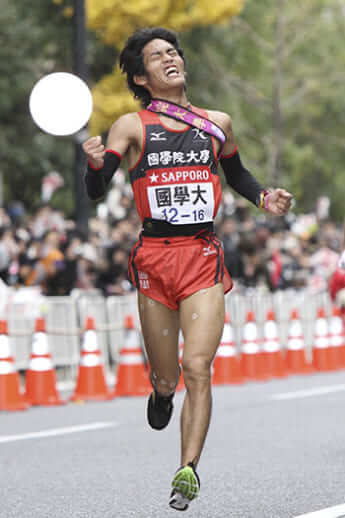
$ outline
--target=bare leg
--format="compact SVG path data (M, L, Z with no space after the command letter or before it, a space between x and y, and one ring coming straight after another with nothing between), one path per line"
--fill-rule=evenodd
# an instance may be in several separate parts
M170 309L158 302L151 299L139 292L138 295L138 304L142 330L147 354L151 369L151 381L154 388L163 396L168 396L174 392L178 382L179 374L178 344L179 322L179 317L178 312Z
M224 324L224 291L223 284L219 284L207 289L201 290L184 300L180 306L180 317L184 338L184 350L182 363L185 383L187 389L184 401L181 417L181 465L185 465L189 462L198 463L207 433L210 421L212 400L211 391L211 365L221 338Z

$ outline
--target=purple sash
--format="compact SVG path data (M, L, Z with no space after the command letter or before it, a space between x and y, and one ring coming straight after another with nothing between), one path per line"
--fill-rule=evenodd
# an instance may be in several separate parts
M191 126L199 129L218 139L221 144L221 149L224 145L226 140L226 136L222 129L214 123L198 114L197 114L190 110L177 104L167 101L159 99L152 99L151 103L147 107L146 109L152 112L163 114L174 119L185 123Z

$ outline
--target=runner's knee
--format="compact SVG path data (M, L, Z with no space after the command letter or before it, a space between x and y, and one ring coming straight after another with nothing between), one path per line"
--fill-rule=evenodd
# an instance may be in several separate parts
M186 384L201 381L209 381L211 374L211 360L205 356L199 355L200 356L184 357L182 361L184 380Z
M156 389L158 393L166 397L176 391L175 390L179 381L180 373L180 368L175 376L171 377L170 375L163 376L156 372L152 371L150 377L152 386Z

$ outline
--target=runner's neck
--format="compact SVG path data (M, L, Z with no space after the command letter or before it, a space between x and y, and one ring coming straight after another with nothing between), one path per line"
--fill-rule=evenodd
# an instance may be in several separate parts
M185 94L185 92L182 93L184 94L176 95L172 95L174 94L168 95L161 95L161 96L157 94L156 95L152 95L152 99L156 99L156 98L160 100L165 101L179 105L188 109L191 109L192 105L191 104L188 100Z

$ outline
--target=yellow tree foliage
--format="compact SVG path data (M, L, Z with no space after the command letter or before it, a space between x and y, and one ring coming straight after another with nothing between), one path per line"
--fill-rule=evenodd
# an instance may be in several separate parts
M86 0L87 17L89 27L97 32L98 36L106 43L117 47L121 47L129 35L138 28L160 26L179 31L190 29L197 26L204 26L223 22L240 13L243 6L244 0L120 0ZM138 110L139 106L127 89L125 79L121 74L116 64L111 75L106 76L93 88L94 106L94 112L90 124L90 134L100 133L108 129L114 120L125 112Z

